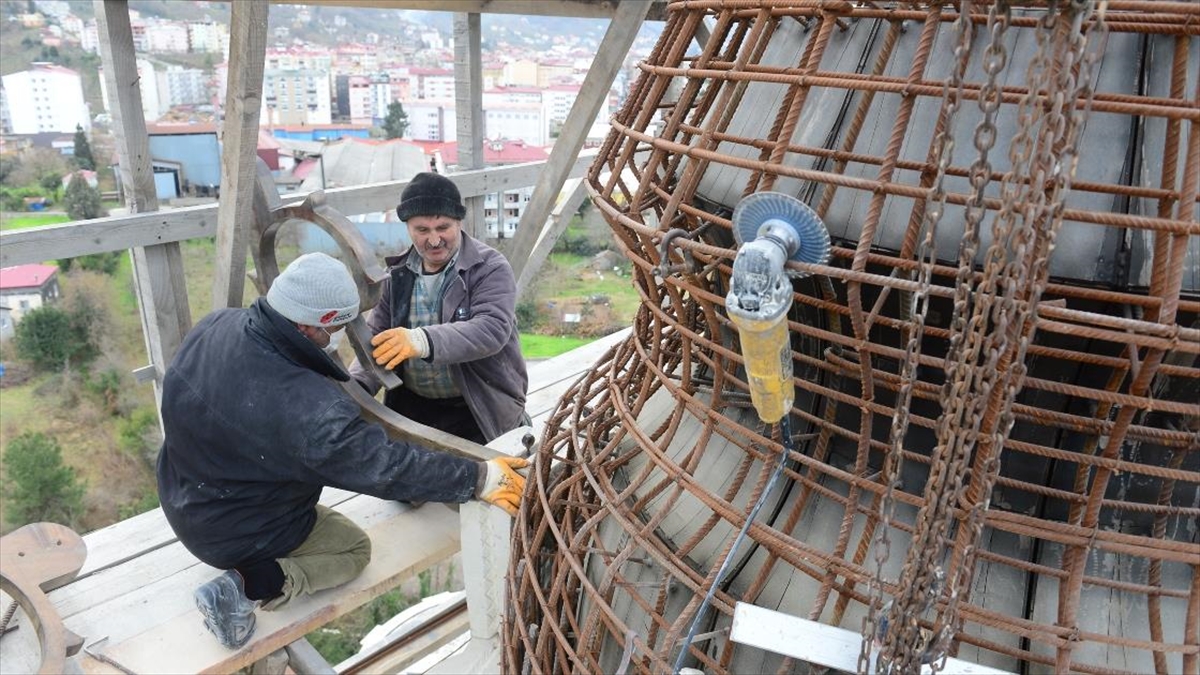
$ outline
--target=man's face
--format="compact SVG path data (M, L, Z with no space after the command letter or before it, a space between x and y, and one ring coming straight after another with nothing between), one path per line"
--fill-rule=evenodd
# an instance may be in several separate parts
M423 261L424 271L429 272L436 272L441 270L457 252L461 241L461 221L445 216L413 216L406 222L413 245Z

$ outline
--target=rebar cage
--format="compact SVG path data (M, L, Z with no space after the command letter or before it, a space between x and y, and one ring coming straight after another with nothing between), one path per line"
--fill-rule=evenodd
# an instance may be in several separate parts
M504 672L669 673L682 648L688 664L707 673L808 672L803 663L729 640L733 604L740 600L868 635L858 667L903 672L946 654L1015 672L1199 672L1200 647L1200 227L1196 213L1200 168L1200 4L1181 2L896 2L689 0L670 4L667 23L588 177L592 196L630 262L642 303L631 335L570 390L549 422L515 529L504 651ZM777 428L761 424L749 403L737 333L723 307L735 247L729 217L740 198L765 189L799 196L823 218L835 242L829 265L788 264L812 275L796 281L790 320L795 375L794 449L742 547L729 550L784 447ZM717 591L694 640L682 639L712 584Z

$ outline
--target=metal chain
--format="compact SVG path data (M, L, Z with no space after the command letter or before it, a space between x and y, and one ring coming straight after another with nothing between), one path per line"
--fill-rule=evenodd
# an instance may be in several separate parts
M1076 1L1071 11L1068 49L1058 46L1052 37L1059 24L1058 3L1052 1L1037 30L1038 48L1031 63L1018 118L1019 133L1009 148L1010 169L1001 185L1002 205L993 223L993 242L984 255L982 278L971 297L970 318L966 319L966 306L958 302L970 288L958 285L950 351L947 356L947 387L951 409L940 416L934 462L945 461L944 470L931 471L930 500L924 505L913 546L919 551L906 562L919 561L912 593L900 594L888 618L896 633L886 636L884 658L895 672L911 672L928 661L935 672L941 668L958 625L958 603L967 594L985 515L1000 466L1000 453L1013 424L1012 404L1024 381L1025 354L1032 335L1037 305L1048 281L1047 263L1061 220L1062 202L1077 163L1077 141L1091 98L1090 78L1097 51L1093 51L1081 73L1083 85L1077 83L1074 68L1084 60L1083 23L1092 3ZM980 223L984 214L982 192L990 172L986 156L995 139L995 128L987 128L999 103L996 92L988 92L985 85L978 102L985 119L976 131L975 142L980 155L970 173L974 193L966 215L969 237L960 251L960 269L972 270ZM974 491L952 564L948 601L937 608L931 636L923 639L917 621L940 593L932 586L940 569L931 564L945 552L954 505L963 503L971 474L975 478ZM989 48L984 67L991 81L1003 64ZM968 472L968 462L979 442L982 461L979 472ZM1064 107L1077 99L1086 102L1083 110L1076 109L1068 121L1063 115ZM992 22L996 6L988 20L995 39L1002 27Z
M988 154L996 139L995 117L1000 103L998 76L1007 64L1007 52L1004 40L1011 16L1008 2L1002 1L991 5L987 26L990 38L984 53L985 80L977 103L984 117L976 128L973 139L977 155L968 173L973 195L964 214L965 227L959 254L960 263L955 282L954 309L951 320L951 337L946 359L946 376L942 397L948 407L939 418L937 429L938 442L931 456L929 479L925 493L927 498L918 515L912 542L901 576L903 582L887 616L888 632L883 638L880 669L889 672L911 672L917 670L930 640L922 634L920 620L940 594L944 573L942 565L955 502L951 481L960 475L965 453L963 433L958 431L969 427L964 421L969 415L967 394L976 361L970 345L963 342L973 330L975 319L968 322L968 314L974 303L972 296L974 258L979 245L980 224L985 213L984 189L990 179L991 167Z
M953 130L964 92L964 76L969 63L974 34L971 0L963 0L954 26L957 33L957 43L954 51L955 67L944 86L945 107L943 126L935 141L939 166L927 198L922 224L924 234L916 255L922 263L918 273L919 288L912 297L911 326L904 359L899 366L901 381L890 434L890 446L881 475L886 488L880 504L880 522L874 547L874 574L868 581L868 607L862 623L862 641L858 662L858 673L875 673L877 664L872 657L873 646L879 637L879 615L883 608L883 568L891 553L891 540L888 530L895 517L894 492L900 482L903 463L903 449L909 423L909 411L928 309L932 270L936 260L936 233L946 205L945 175L952 163L954 145Z
M943 633L952 634L957 628L958 602L966 594L973 575L974 559L991 493L999 472L1000 452L1015 422L1012 406L1022 386L1027 370L1025 357L1034 332L1038 306L1049 279L1048 262L1061 224L1065 197L1070 188L1078 163L1078 143L1089 113L1093 93L1092 73L1106 41L1107 27L1104 21L1104 6L1100 7L1090 28L1100 36L1090 43L1096 46L1089 51L1085 29L1093 10L1091 0L1071 2L1060 22L1069 24L1066 49L1058 48L1049 69L1054 76L1053 88L1045 90L1051 99L1046 106L1033 100L1036 91L1026 95L1034 109L1044 112L1037 152L1024 189L1014 192L1011 204L1006 190L1004 209L1015 212L1018 205L1036 202L1036 211L1025 210L1026 224L1022 231L1033 235L1032 250L1024 251L1020 242L1005 270L1009 291L1001 307L1003 311L1014 311L1012 343L1005 346L1011 355L999 404L998 420L991 432L989 453L979 473L980 488L967 518L968 535L949 602L939 621ZM1018 302L1014 294L1025 294Z

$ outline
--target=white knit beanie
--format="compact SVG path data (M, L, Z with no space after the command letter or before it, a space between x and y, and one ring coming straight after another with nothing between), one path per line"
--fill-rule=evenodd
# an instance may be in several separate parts
M338 326L349 322L357 316L360 306L357 287L344 264L324 253L317 252L303 255L294 260L274 282L268 291L266 298L271 307L289 320L299 324L311 326Z

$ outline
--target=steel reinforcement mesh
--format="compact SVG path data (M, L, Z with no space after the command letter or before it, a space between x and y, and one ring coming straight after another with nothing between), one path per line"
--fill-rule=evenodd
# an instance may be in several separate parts
M944 653L1017 672L1197 672L1200 652L1200 339L1198 187L1200 180L1200 4L1180 2L940 3L690 0L671 4L662 37L641 71L588 178L592 197L629 261L642 302L630 336L570 389L549 421L514 531L504 631L504 670L513 673L671 672L682 648L686 664L708 673L809 671L798 659L736 643L729 633L735 602L748 602L877 637L859 655L858 668L905 672ZM765 189L789 193L809 203L830 227L835 249L828 265L790 264L798 277L790 316L796 397L784 474L738 550L728 552L784 448L777 427L759 423L749 403L737 333L723 306L736 247L729 218L739 198ZM695 639L683 639L712 584L718 587Z

